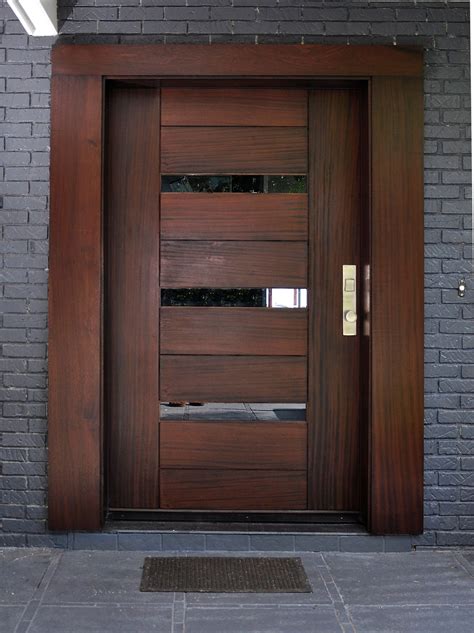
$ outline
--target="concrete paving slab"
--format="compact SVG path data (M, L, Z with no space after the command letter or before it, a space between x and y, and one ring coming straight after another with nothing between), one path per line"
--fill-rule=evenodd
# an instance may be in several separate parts
M28 633L147 633L172 633L172 608L157 608L143 605L139 606L86 606L48 606L40 607L28 630Z
M173 600L173 594L158 593L141 593L139 589L144 559L150 553L136 552L99 552L71 551L64 552L57 569L45 593L43 604L112 603L121 604L138 603L171 604Z
M14 633L17 625L21 617L24 610L24 606L0 606L0 629L1 633Z
M291 633L446 633L471 633L474 629L474 576L470 571L471 550L379 554L325 553L300 553L313 590L312 594L254 594L140 593L139 586L144 558L151 551L97 551L11 550L0 551L0 633ZM231 552L246 556L286 556L281 552L247 552ZM161 556L175 553L151 552Z
M52 559L52 556L49 550L36 549L5 549L0 551L0 604L7 604L11 605L20 604L26 604L32 597L34 592L39 584L49 565Z
M345 603L351 605L463 605L474 604L474 580L458 562L452 552L430 552L374 554L324 554L323 556Z
M342 633L343 629L338 622L334 609L330 607L306 607L278 608L229 608L219 609L199 608L191 608L186 611L185 628L185 633L326 633Z
M409 608L405 606L395 607L351 607L349 612L357 633L471 633L474 629L474 607L426 606L421 607L417 606Z

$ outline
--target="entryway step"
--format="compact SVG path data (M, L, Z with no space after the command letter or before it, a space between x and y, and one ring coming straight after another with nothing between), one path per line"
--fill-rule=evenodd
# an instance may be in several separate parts
M325 532L320 524L317 530L312 531L306 526L292 526L292 531L274 531L268 525L266 530L261 529L244 529L229 531L216 529L208 530L196 529L192 531L179 529L137 529L131 526L124 528L114 525L106 525L105 531L100 533L69 533L65 545L68 549L83 550L99 550L103 549L114 550L169 552L343 552L405 552L413 550L414 540L409 536L376 536L368 534L359 526L343 530L336 530L342 526L329 526Z

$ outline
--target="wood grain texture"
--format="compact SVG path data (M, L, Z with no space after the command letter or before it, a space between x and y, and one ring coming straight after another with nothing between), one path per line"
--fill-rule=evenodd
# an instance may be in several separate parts
M302 126L307 127L307 91L292 89L272 89L262 88L258 89L234 88L163 88L162 93L162 126Z
M371 360L372 368L370 451L372 457L369 517L369 528L376 533L421 533L423 528L423 93L421 79L379 78L372 83L372 242Z
M307 390L306 379L306 357L273 356L269 357L255 356L190 356L160 355L160 401L236 402L305 402Z
M162 288L189 288L193 287L216 288L243 288L247 287L258 288L305 288L307 284L307 242L295 242L231 241L223 242L201 241L163 241L161 245L161 278L160 283Z
M237 510L306 510L306 471L235 470L163 469L160 476L162 509Z
M342 264L356 264L360 268L360 151L360 95L354 91L333 90L315 91L310 94L310 246L309 378L308 411L309 435L309 508L316 510L359 510L360 498L359 353L360 337L345 337L342 333Z
M161 198L161 238L169 240L181 239L192 240L270 240L303 241L307 239L308 231L308 195L304 194L202 193L162 193Z
M242 127L236 128L214 127L163 127L161 131L161 170L163 174L257 174L279 175L302 174L307 173L307 129L302 127Z
M49 271L49 401L48 426L49 530L96 530L101 528L103 514L102 491L102 423L101 292L102 281L101 260L101 203L102 83L100 78L60 76L53 79L52 90L51 207Z
M304 356L307 351L307 313L305 309L242 308L221 307L163 307L161 310L160 337L160 350L162 354L221 355L277 355Z
M160 441L160 468L230 469L283 470L306 470L306 423L288 422L231 422L223 421L201 422L170 422L161 422Z
M208 45L173 44L159 45L55 45L52 56L54 74L89 74L121 76L183 77L309 77L313 78L320 76L365 77L373 75L392 75L423 76L423 51L410 48L382 46L311 45L249 45L229 43Z
M107 268L106 317L107 321L106 351L107 405L109 462L109 502L112 507L157 508L159 501L158 466L158 400L159 242L157 238L159 231L159 90L115 88L109 94L106 158Z

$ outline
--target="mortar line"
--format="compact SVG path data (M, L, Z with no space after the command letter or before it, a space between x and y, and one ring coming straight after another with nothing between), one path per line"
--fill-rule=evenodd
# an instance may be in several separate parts
M52 578L58 566L63 553L63 551L52 553L52 557L41 579L32 596L28 602L14 630L14 633L26 633L37 613L39 608L42 604L44 596L48 588ZM29 612L30 605L35 605L32 609L32 614L27 617L26 616Z

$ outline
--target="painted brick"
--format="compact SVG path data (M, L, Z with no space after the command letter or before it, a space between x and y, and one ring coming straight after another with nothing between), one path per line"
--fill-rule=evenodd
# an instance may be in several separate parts
M61 3L61 38L72 37L72 41L137 43L142 42L293 42L382 43L425 46L425 138L425 196L426 309L425 314L426 407L427 533L414 541L424 546L470 544L466 531L474 529L473 481L474 457L469 455L473 424L474 337L472 333L472 293L460 299L455 288L459 275L470 273L470 169L469 53L467 3L446 3L454 6L417 2L356 3L348 1L318 3L308 0L122 0L119 4L112 0ZM1 322L0 395L3 400L0 460L7 467L2 484L10 482L11 488L1 490L2 515L7 519L0 531L0 545L67 546L134 549L154 547L154 535L120 535L112 535L56 536L45 534L45 436L47 269L48 242L50 53L54 38L28 38L10 11L0 14L4 29L0 53L0 195L4 196L0 220L3 239L0 243ZM306 534L289 544L277 535L252 535L252 547L304 548ZM192 549L235 547L227 535L195 536ZM344 543L344 548L390 548L389 541L367 540L357 535ZM185 546L183 535L167 535L162 547L179 549ZM406 540L392 547L410 546Z

